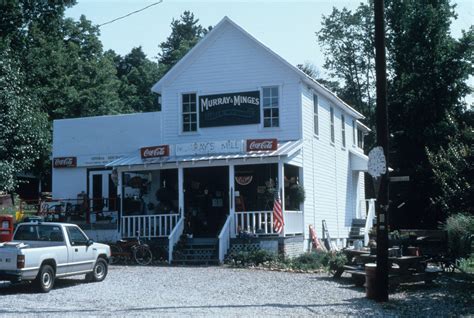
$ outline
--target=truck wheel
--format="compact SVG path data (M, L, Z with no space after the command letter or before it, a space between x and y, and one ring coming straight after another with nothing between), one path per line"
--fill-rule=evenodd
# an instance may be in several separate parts
M93 271L93 272L86 275L86 279L89 281L94 282L100 282L104 280L107 275L108 271L108 265L106 261L102 258L98 258L94 266Z
M37 277L35 281L36 286L40 292L47 293L53 288L55 279L55 275L53 267L49 265L43 265L41 267Z

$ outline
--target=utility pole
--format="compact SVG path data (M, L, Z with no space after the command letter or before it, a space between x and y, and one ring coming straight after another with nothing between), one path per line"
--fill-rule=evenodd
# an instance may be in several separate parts
M376 128L377 146L382 147L385 156L386 168L386 172L381 175L380 185L380 189L377 196L376 210L377 220L377 259L375 290L376 294L375 299L378 303L388 301L388 274L389 270L388 255L388 214L389 194L388 157L389 153L388 148L389 144L388 121L388 115L386 99L387 89L386 68L384 6L384 0L374 0L374 7L375 35L375 43L376 55L375 59L376 73Z

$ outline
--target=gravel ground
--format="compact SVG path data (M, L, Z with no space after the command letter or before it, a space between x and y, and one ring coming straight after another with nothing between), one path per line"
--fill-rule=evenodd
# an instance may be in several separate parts
M219 267L153 267L111 266L106 281L99 283L84 283L82 277L58 280L54 289L48 294L38 294L32 291L29 285L12 286L7 283L0 282L0 315L5 316L132 316L171 316L175 317L190 316L283 316L346 315L369 316L451 316L474 315L473 284L458 280L453 276L443 278L433 285L415 284L398 287L390 297L390 303L378 304L365 298L365 289L354 287L348 277L336 281L324 274L302 274Z

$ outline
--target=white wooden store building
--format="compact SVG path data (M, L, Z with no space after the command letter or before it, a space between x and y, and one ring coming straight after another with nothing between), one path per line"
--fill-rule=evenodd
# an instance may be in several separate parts
M194 238L212 238L217 240L219 259L222 260L233 240L243 235L265 242L267 247L278 241L280 250L302 252L310 247L308 225L313 225L318 235L322 235L322 220L326 221L331 238L340 246L346 243L353 218L365 218L364 174L367 170L367 159L362 150L363 137L369 130L360 122L364 117L327 89L276 54L226 17L210 32L153 87L152 91L160 95L162 110L158 112L59 120L54 121L53 150L53 199L64 203L71 214L85 206L92 212L83 218L91 225L113 224L112 231L125 238L134 237L139 233L141 237L166 239L170 251L183 233ZM272 224L273 190L278 190L281 195L285 225L280 235L275 233ZM301 188L305 191L305 201L301 200Z

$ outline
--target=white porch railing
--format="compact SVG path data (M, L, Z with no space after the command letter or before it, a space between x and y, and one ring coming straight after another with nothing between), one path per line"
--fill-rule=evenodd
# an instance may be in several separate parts
M274 231L273 224L273 211L250 211L246 212L235 212L235 220L236 234L240 231L245 231L261 235L266 235L279 234ZM285 235L290 234L296 234L303 233L304 224L303 221L303 213L300 211L284 211L284 218L285 222L284 231Z
M223 264L225 256L230 246L230 234L231 216L229 215L226 220L225 224L224 224L218 237L219 241L219 262Z
M168 237L168 254L169 252L168 258L168 262L171 264L173 257L173 251L174 247L179 240L184 230L184 217L182 217L177 224Z
M375 199L369 199L364 201L366 201L367 208L366 223L364 229L364 246L368 246L369 240L369 233L373 226L373 221L375 217Z
M180 215L178 214L160 214L156 215L144 215L122 216L121 231L122 238L133 238L137 237L137 231L140 235L140 237L148 239L153 238L168 237L178 222Z

